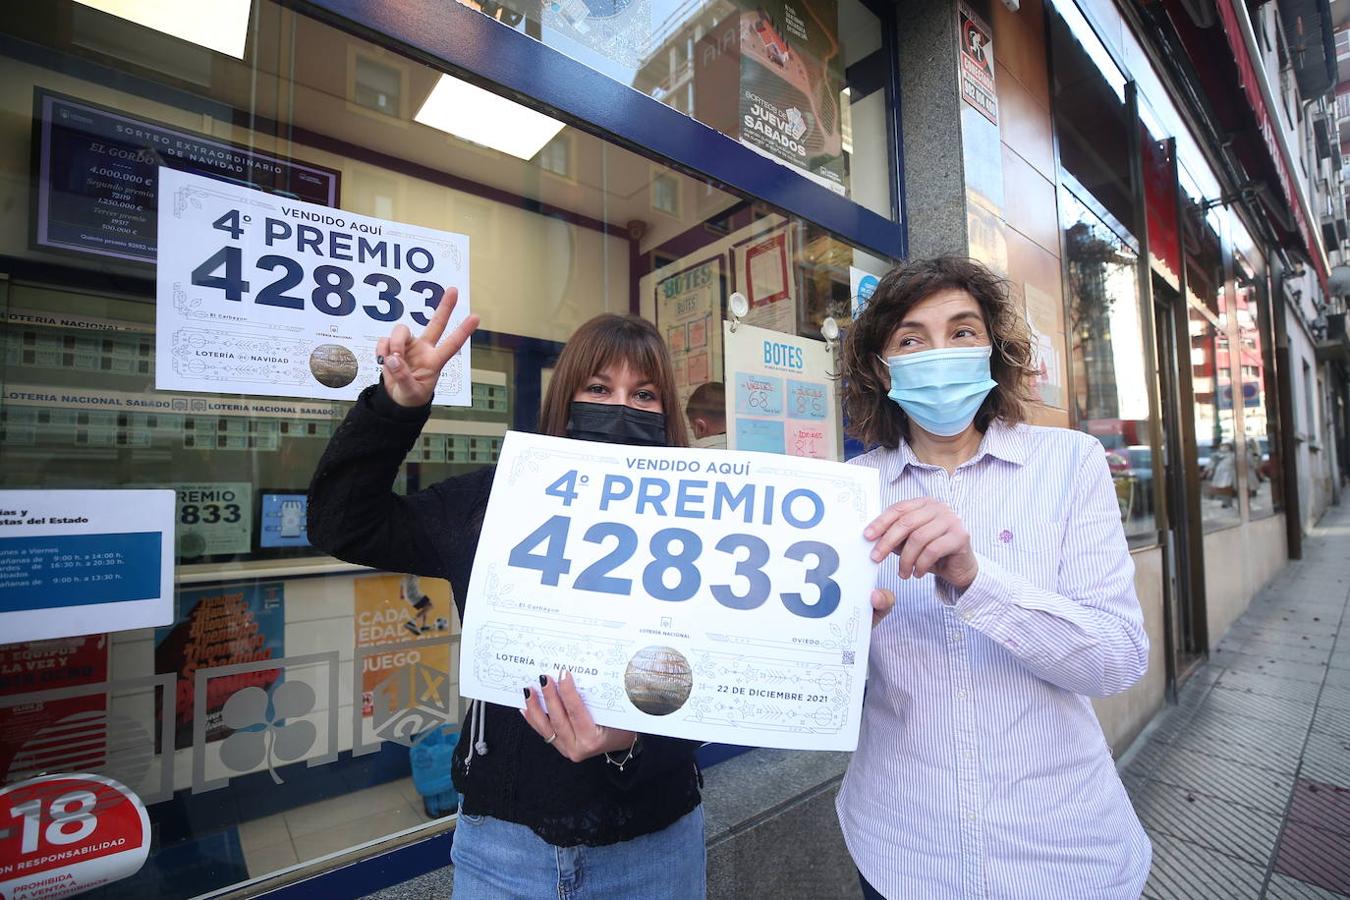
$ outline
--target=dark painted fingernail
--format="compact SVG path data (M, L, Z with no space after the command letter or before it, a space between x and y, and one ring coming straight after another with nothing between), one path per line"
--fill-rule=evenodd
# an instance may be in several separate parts
M527 701L530 697L530 689L526 686L523 690L524 697Z
M384 361L384 355L377 355L377 364L383 365Z
M539 682L541 687L547 686L547 680L548 680L546 675L541 674L539 677Z

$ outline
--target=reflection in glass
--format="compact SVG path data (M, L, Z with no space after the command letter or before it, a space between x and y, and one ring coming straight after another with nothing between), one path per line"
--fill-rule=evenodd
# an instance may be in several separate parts
M631 87L719 131L769 159L888 218L892 215L886 160L888 152L884 92L875 79L850 84L846 72L881 50L881 22L858 0L758 0L750 5L717 0L696 5L670 0L569 0L532 6L517 2L502 5L490 0L460 0L505 25L526 34L618 82Z
M1075 422L1101 442L1115 485L1125 531L1132 547L1156 541L1156 522L1153 498L1154 471L1149 424L1149 409L1137 281L1138 254L1102 217L1067 189L1061 193L1070 302L1069 319L1071 364L1074 378Z
M1240 509L1237 501L1238 479L1229 346L1225 331L1203 311L1191 304L1189 324L1196 442L1199 468L1202 480L1201 493L1202 520L1206 531L1240 523Z
M1262 274L1253 272L1242 258L1237 259L1237 287L1234 317L1237 330L1244 434L1243 449L1246 455L1246 474L1250 518L1260 518L1271 515L1282 508L1283 500L1278 459L1278 415L1271 402L1274 396L1269 389L1273 378L1268 299Z

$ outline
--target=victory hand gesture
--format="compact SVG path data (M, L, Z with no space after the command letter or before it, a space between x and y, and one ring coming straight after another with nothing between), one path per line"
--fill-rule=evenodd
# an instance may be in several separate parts
M385 392L402 407L422 407L431 400L442 369L462 348L480 322L479 316L470 315L442 340L442 336L458 298L457 288L450 287L443 294L426 327L418 338L413 338L407 325L397 324L388 337L379 340L376 352L383 362Z

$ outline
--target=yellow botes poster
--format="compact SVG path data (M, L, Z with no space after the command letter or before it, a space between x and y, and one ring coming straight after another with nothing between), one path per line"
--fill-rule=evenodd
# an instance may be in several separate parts
M362 667L362 710L365 717L372 716L375 690L385 679L398 676L405 668L421 665L448 673L450 664L450 645L442 639L456 631L456 616L452 609L449 583L443 580L407 575L382 575L358 578L355 582L355 645L358 649L398 644L385 653L358 654ZM408 646L408 642L428 642L426 647Z

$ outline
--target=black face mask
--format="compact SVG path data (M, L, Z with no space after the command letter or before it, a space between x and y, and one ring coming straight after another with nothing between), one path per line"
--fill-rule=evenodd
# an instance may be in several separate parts
M635 409L623 404L610 404L573 401L570 406L570 416L566 426L566 435L570 438L617 444L644 446L667 446L665 414Z

